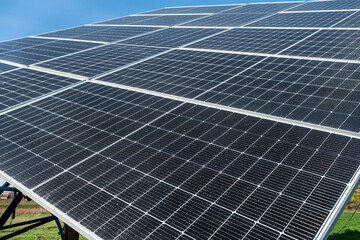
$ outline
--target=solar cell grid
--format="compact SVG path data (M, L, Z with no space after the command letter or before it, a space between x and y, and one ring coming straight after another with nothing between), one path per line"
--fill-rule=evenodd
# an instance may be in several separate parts
M226 5L222 6L205 6L183 7L165 8L151 11L141 14L174 14L179 13L183 14L190 13L216 13L224 11L241 6L242 5Z
M12 70L17 68L17 67L3 63L0 63L0 74L4 72Z
M53 42L54 40L45 39L41 39L35 38L26 37L26 38L17 39L3 42L0 42L0 50L1 52L5 52L13 50L19 50L23 48L37 46L37 45L41 45L47 43Z
M239 51L246 52L255 52L275 54L280 52L315 32L315 30L274 29L273 29L234 29L214 36L188 46L190 48L214 49L217 50Z
M193 98L207 90L226 80L264 58L263 57L217 53L198 52L190 51L176 50L147 61L143 62L100 78L99 80L152 90L172 94Z
M360 42L359 38L360 34L360 31L354 30L322 30L312 36L284 51L282 54L289 55L301 56L314 57L327 58L344 59L348 59L359 60L359 51L358 46Z
M357 28L358 11L316 11L323 8L336 9L358 6L355 0L311 3L283 3L167 8L97 23L115 26L86 26L49 33L43 36L110 42L132 38L117 44L102 45L83 41L60 41L38 38L25 38L0 43L0 59L30 65L34 63L42 68L94 78L94 82L77 80L0 63L0 170L2 176L50 210L87 237L105 239L282 239L311 239L323 237L353 189L359 174L360 140L355 137L360 131L360 105L359 64L349 60L357 60L358 30L274 29L295 27L304 28ZM152 26L171 26L180 24L199 27L237 27L246 24L260 28L244 28L227 30L206 28L157 28ZM290 8L315 11L296 13L276 13ZM203 38L186 49L173 49ZM266 54L292 55L292 57L275 57ZM299 57L327 58L322 61ZM26 106L10 109L26 101ZM240 52L267 53L245 55ZM221 53L236 50L239 54ZM196 15L211 12L212 16ZM136 86L137 91L126 90Z
M57 41L52 41L46 44L40 45L36 45L31 47L23 48L18 50L10 51L0 54L0 59L21 64L28 65L34 64L43 61L62 56L79 51L91 48L100 45L95 43L82 42L62 40Z
M162 230L170 227L173 231L167 232L173 237L182 234L198 239L220 237L225 232L236 238L256 236L278 236L280 229L292 237L306 236L313 237L347 185L340 180L329 178L326 171L325 176L315 187L315 191L306 193L305 203L297 199L302 190L292 188L280 195L298 175L305 173L316 178L318 174L315 169L300 170L285 164L285 157L274 162L265 156L274 147L271 143L261 155L253 155L252 144L242 140L250 134L255 137L254 142L269 141L293 144L293 152L297 144L315 152L315 146L328 145L327 139L341 136L298 127L234 113L178 102L167 99L89 83L77 87L1 116L0 134L2 143L1 156L8 160L0 165L2 170L20 180L27 186L35 187L35 191L56 207L75 219L91 231L103 238L139 236L143 239L150 235L164 234ZM269 199L259 211L257 215L263 225L255 225L255 216L248 214L246 210L261 191L267 191ZM62 154L48 158L49 149L46 145L54 147L54 142L60 145L67 144L73 152L67 159L61 158ZM292 205L295 218L285 215L269 221L275 209L283 203L290 202L299 202ZM104 204L94 212L79 212L89 204L89 196L107 196L99 199ZM299 218L305 221L318 221L307 233L295 231ZM327 154L355 160L353 153L348 154L346 143L338 156L336 152L319 150L316 154ZM221 158L221 154L231 156L221 170L211 163ZM136 133L131 134L115 130L128 129L130 122L139 123ZM16 173L17 164L38 164L24 172ZM149 118L137 112L153 107L158 113ZM230 132L236 136L233 141L225 143L217 140ZM76 189L73 194L60 199L56 196L70 187ZM241 174L236 169L248 156L252 158ZM33 184L39 184L50 176L50 169L55 169L56 177L38 187ZM120 137L128 135L125 139L117 138L111 140L96 136L107 133ZM149 145L145 139L156 131L159 139ZM117 118L113 125L106 124L101 118L111 119L110 115ZM44 164L44 170L27 180L27 177ZM24 162L21 154L38 154ZM189 155L182 154L196 146L201 147ZM317 200L326 196L329 200L325 206ZM108 148L96 155L98 144ZM328 170L336 169L335 160L327 165ZM317 209L319 215L305 214L310 209ZM215 128L223 128L216 137L211 134ZM29 151L21 150L13 144L21 144ZM324 187L333 191L331 197L324 191ZM174 150L182 140L186 144ZM178 118L183 118L182 125L176 123ZM4 152L5 148L14 148L12 152ZM294 138L296 132L302 132L301 136ZM36 136L39 141L28 141ZM64 126L61 130L55 122ZM209 126L201 134L205 124ZM309 161L318 161L311 156ZM68 172L60 174L66 167ZM205 225L208 231L201 231ZM209 154L196 157L204 152ZM236 232L228 232L236 227ZM258 173L258 167L264 175Z
M261 18L265 17L267 13L254 13L232 14L228 14L226 11L225 13L221 13L210 16L205 17L201 19L189 22L190 23L182 24L184 26L201 26L206 27L210 26L217 27L237 27Z
M343 0L341 1L328 1L308 2L305 4L296 7L290 10L291 11L305 11L324 10L337 10L356 9L360 9L360 6L359 1L353 0Z
M149 46L172 47L178 47L183 45L203 38L222 31L218 29L201 29L179 28L170 28L164 30L138 37L123 41L122 43L125 44L142 45Z
M99 24L116 25L121 25L132 24L136 23L140 21L146 20L154 18L156 18L156 16L125 16L127 17L123 17L110 20L99 22L94 24Z
M20 69L5 73L0 75L0 111L19 104L41 96L51 92L62 88L78 82L77 80L46 73L36 71L28 69Z
M89 33L74 37L76 39L107 42L114 42L140 35L154 31L158 30L161 28L147 27L127 27L123 26L125 27L113 27L105 29L100 31ZM97 28L101 26L96 27Z
M46 33L38 35L39 36L46 37L65 38L70 38L89 33L96 32L107 29L109 29L112 27L104 26L106 27L100 26L81 26L79 27L78 27L62 30Z
M174 95L197 99L203 101L272 115L356 132L360 132L359 117L358 91L359 81L357 80L359 64L327 62L297 59L277 58L269 57L264 61L264 57L208 52L203 52L176 50L125 69L110 74L100 78L98 80L151 90ZM237 66L234 70L233 66Z
M165 26L172 26L177 25L194 20L199 18L203 18L205 16L201 15L165 15L161 16L158 16L153 18L147 19L140 21L135 22L137 23L128 23L131 25L146 25Z
M168 49L162 48L148 47L111 44L79 53L38 64L38 66L51 69L79 75L87 77L91 77L128 64L138 61L167 50Z
M264 19L247 25L251 27L318 27L322 28L329 27L339 27L341 26L336 24L355 13L347 10L342 12L312 12L290 13L280 13L276 14Z
M262 4L248 4L240 8L232 9L226 12L227 13L237 13L235 14L244 13L274 13L282 11L287 9L292 8L298 5L303 4L301 3L278 3L266 4L260 3Z
M349 17L335 25L334 26L334 27L343 28L360 28L360 13L358 12L355 13Z

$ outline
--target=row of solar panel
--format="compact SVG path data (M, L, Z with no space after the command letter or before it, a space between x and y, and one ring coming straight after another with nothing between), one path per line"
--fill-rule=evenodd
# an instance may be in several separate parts
M355 0L343 0L339 1L319 1L297 3L293 3L265 4L259 4L237 5L212 6L186 7L178 7L166 8L147 12L142 14L173 14L200 13L216 13L225 11L228 13L245 13L249 12L253 13L262 12L274 12L283 11L284 9L291 8L290 12L291 11L311 11L334 10L360 10L360 5L359 1Z
M230 112L91 83L85 83L78 86L0 116L0 167L3 172L17 180L92 232L104 239L112 239L117 237L159 239L174 239L181 235L185 238L206 239L212 237L222 239L226 236L233 239L260 236L265 239L276 239L281 233L283 238L314 238L355 172L356 167L343 168L345 166L359 166L359 140L337 135ZM69 189L75 189L72 195L64 194ZM279 208L287 211L279 215ZM312 223L303 228L305 222Z
M47 61L39 66L51 67L55 65L63 70L63 66L58 64L64 60L72 62L76 60L83 60L96 61L100 64L117 57L113 54L136 55L137 50L153 53L167 50L157 47L174 48L185 46L189 48L258 53L275 54L322 58L359 60L359 50L356 46L359 42L359 30L315 30L293 29L255 29L249 28L225 30L213 29L195 29L181 28L159 29L130 27L117 27L88 34L76 35L83 31L87 32L87 29L70 29L65 35L57 35L63 37L70 36L75 39L87 39L109 41L118 41L122 44L137 45L128 47L123 51L125 45L106 45L95 43L66 40L57 40L38 38L26 38L0 43L0 59L27 65ZM109 70L116 67L116 61L113 65L108 65ZM56 58L56 60L48 62L51 58ZM61 57L70 54L70 57ZM82 69L83 73L87 71ZM72 54L80 51L80 53Z
M140 15L134 16L129 16L98 23L94 25L136 25L169 26L179 25L183 26L204 27L237 27L241 26L258 27L296 27L319 28L327 28L331 27L336 28L360 28L359 17L360 19L360 13L357 11L345 11L323 12L285 12L273 14L267 13L246 13L236 14L226 12L209 16L197 15L174 15L144 16Z
M320 61L234 54L180 50L173 50L167 53L168 49L149 47L112 44L38 64L42 67L88 77L92 77L141 60L142 62L99 78L99 80L175 95L262 113L356 132L360 131L359 83L358 79L359 65L354 63L339 63L328 61ZM43 81L42 74L28 70L20 69L0 75L4 83L1 88L3 95L0 103L3 109L18 104L23 100L38 97L40 93L48 93L52 88L56 89L64 85L52 86L53 82L48 79L40 90L35 86ZM47 45L58 44L59 40L36 46L44 49ZM218 34L214 39L210 38L206 41L222 41ZM263 48L272 49L271 41L266 42L270 45L263 44ZM305 45L308 41L313 45L311 37L301 43ZM288 32L299 30L265 30L269 31L283 31ZM249 29L235 30L249 32L255 30ZM82 42L73 42L82 47ZM334 54L341 55L333 48ZM154 58L144 61L149 56ZM22 95L14 95L17 91ZM315 32L310 31L305 33L310 34ZM255 46L257 41L251 41ZM318 50L315 54L322 54ZM86 47L90 43L84 43ZM158 57L153 56L160 53Z

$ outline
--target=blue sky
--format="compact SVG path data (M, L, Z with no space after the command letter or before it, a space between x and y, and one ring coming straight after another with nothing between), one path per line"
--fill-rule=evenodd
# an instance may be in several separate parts
M228 4L253 2L282 1L280 0L185 0L57 0L0 0L0 41L32 35L85 24L147 11L169 6L207 5L216 4Z

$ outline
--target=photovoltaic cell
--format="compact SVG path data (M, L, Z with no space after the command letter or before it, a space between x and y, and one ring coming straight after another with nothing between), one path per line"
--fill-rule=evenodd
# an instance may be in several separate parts
M2 63L0 63L0 74L7 71L12 70L17 68L17 67L10 65Z
M1 53L13 50L19 50L23 48L29 47L33 47L35 46L44 44L49 43L55 41L53 40L45 39L41 39L35 38L25 37L27 38L23 38L12 40L6 41L4 42L0 42L0 53Z
M39 64L40 67L71 73L87 77L91 77L108 71L140 60L162 52L168 50L164 48L145 47L111 44L79 53L67 56Z
M166 26L172 26L177 25L193 20L204 17L203 15L162 15L164 16L160 16L153 18L147 19L134 23L130 23L130 25L147 25Z
M360 28L360 22L359 24L360 18L360 13L358 12L356 12L348 18L347 18L335 25L334 26L334 27L343 28Z
M89 40L93 41L112 42L119 41L125 39L154 31L159 29L161 28L147 27L112 27L103 30L86 34L84 34L79 36L73 37L74 39Z
M343 59L348 59L359 60L359 50L357 46L360 44L359 35L360 37L360 31L354 30L321 30L321 31L308 38L303 41L284 51L282 54L289 55L301 56L314 57L326 58Z
M210 16L184 24L181 25L186 26L201 26L208 27L206 26L223 27L237 27L261 18L265 17L268 13L254 13L232 14L227 14L227 12L223 13L221 13Z
M353 14L355 12L347 11L341 12L312 12L290 13L279 13L259 21L257 21L246 26L255 27L324 27L322 28L329 27L341 27L335 25L345 18Z
M210 49L231 51L254 52L276 54L306 37L315 32L315 30L307 30L285 29L234 29L206 39L196 43L188 46L190 48Z
M360 5L359 1L353 0L346 0L344 1L328 1L308 2L305 4L296 7L290 10L291 11L307 11L326 10L337 10L356 9L360 9Z
M125 16L127 17L123 17L110 20L99 22L94 24L99 24L116 25L124 25L137 23L137 22L154 18L158 17L156 16Z
M327 176L328 172L337 170L338 166L328 163L327 170L313 192L309 192L300 200L298 196L304 193L302 189L288 188L304 172L313 178L318 178L317 169L293 168L285 163L288 155L275 161L266 157L266 153L272 150L275 144L268 144L261 154L254 154L252 144L246 141L249 135L253 135L253 142L268 142L290 144L293 158L299 153L295 147L304 147L319 155L335 155L334 163L341 157L352 160L359 165L355 155L345 144L339 151L322 150L321 146L327 146L338 138L350 144L350 138L337 135L191 104L186 104L168 99L91 83L85 83L74 88L0 116L1 156L5 161L0 164L0 169L36 192L40 196L99 237L107 239L123 238L156 239L165 235L170 240L182 234L183 238L207 239L211 237L222 240L225 235L231 238L277 238L282 230L284 236L313 238L322 225L338 198L347 187L345 182L335 176ZM268 199L260 202L265 205L257 210L257 215L248 214L247 210L260 193ZM297 231L299 222L317 222L305 231ZM284 206L293 212L279 214L276 209ZM70 188L75 189L73 194L58 198ZM32 166L24 172L17 172L18 166ZM224 159L222 171L213 163ZM230 142L219 141L226 136L235 136ZM243 174L237 175L240 165L244 168ZM88 211L88 206L97 206L95 211ZM311 156L307 162L321 160ZM317 199L328 198L326 205ZM246 158L252 164L242 165ZM24 161L24 155L33 155ZM234 157L228 158L220 157L225 155ZM277 189L279 182L283 187ZM310 209L317 213L311 215ZM57 154L50 155L56 149ZM151 138L156 140L148 143ZM95 202L90 196L96 197ZM258 219L261 224L255 224Z
M141 45L148 46L173 47L178 47L183 45L203 38L222 31L218 29L202 29L180 28L170 28L164 30L148 34L147 35L138 37L123 41L122 43L125 44Z
M96 32L112 28L113 27L105 26L82 26L78 27L62 30L46 33L38 35L37 36L47 37L64 38L71 38L85 34Z
M5 73L0 75L0 111L19 104L44 95L50 93L54 91L78 82L78 81L73 79L59 76L47 73L40 72L28 69L20 69Z
M43 61L58 57L72 53L90 48L97 46L100 44L93 43L72 41L62 40L57 41L52 41L46 44L38 45L30 47L24 48L18 50L10 51L0 54L0 59L9 61L21 64L28 65L34 64Z

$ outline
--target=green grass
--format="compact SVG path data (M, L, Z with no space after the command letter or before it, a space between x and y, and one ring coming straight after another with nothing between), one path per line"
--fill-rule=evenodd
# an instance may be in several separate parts
M58 229L56 223L53 221L33 229L27 232L17 236L13 238L10 239L15 240L31 240L35 239L40 240L50 240L48 239L56 240L60 240L60 237L58 233ZM37 218L49 216L49 214L42 214L40 215L18 215L13 221L13 223L15 223L29 220ZM9 229L0 231L0 238L18 230L22 229L24 227L19 227L17 228ZM80 240L85 240L87 239L82 236L80 236Z
M356 213L354 216L345 228L341 231L340 231L342 228L346 223L353 213L351 212L343 212L335 226L328 239L329 240L359 240L360 238L360 213Z

